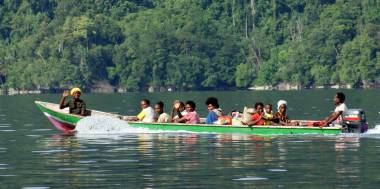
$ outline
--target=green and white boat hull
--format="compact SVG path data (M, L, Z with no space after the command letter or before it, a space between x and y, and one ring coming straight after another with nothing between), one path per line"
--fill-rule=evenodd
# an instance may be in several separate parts
M245 126L235 126L213 125L199 125L177 124L170 124L148 123L139 123L133 122L128 125L139 128L147 128L152 130L171 131L181 131L213 133L249 134L262 135L268 135L301 134L341 134L341 128L329 128L303 127L271 126L255 126L251 127Z
M267 135L301 134L338 134L342 133L341 127L327 127L323 128L315 127L291 126L254 126L250 127L246 126L238 126L216 125L196 124L164 123L153 123L131 122L127 122L131 127L140 128L146 128L151 130L168 131L186 132L207 133L219 133L242 134ZM37 106L45 115L54 126L59 130L63 131L67 133L75 131L75 127L78 121L84 117L76 115L69 114L67 109L63 110L59 109L58 104L36 101ZM91 113L92 116L100 115L105 116L110 116L119 119L123 118L122 116L115 114L92 110Z

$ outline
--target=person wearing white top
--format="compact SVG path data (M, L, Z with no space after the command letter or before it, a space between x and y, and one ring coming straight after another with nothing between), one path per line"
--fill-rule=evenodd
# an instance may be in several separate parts
M147 123L151 123L154 122L155 112L153 108L149 106L150 107L145 108L139 113L137 117L138 117L140 121Z
M160 102L157 102L154 108L155 110L156 115L155 117L155 121L158 123L167 123L171 122L171 118L169 114L164 112L164 104L161 100Z
M137 116L128 118L125 120L132 121L140 121L148 123L151 123L155 121L155 112L153 108L151 107L150 106L150 101L146 99L142 99L140 104L142 109L142 110Z
M322 127L328 126L328 125L333 123L336 124L340 124L342 121L342 115L345 111L349 110L348 109L344 102L345 102L345 96L343 93L339 92L334 96L334 103L336 107L334 111L331 115L326 118L321 126Z

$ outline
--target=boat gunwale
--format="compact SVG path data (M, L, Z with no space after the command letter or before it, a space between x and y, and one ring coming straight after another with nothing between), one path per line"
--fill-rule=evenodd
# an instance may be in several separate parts
M250 126L228 125L219 125L201 124L197 124L175 123L150 123L138 121L128 121L123 119L123 117L131 117L129 116L122 116L118 114L109 113L95 110L91 110L92 113L95 113L100 115L111 116L127 122L128 123L132 124L145 125L153 125L165 127L166 126L180 126L187 127L191 126L217 128L229 128L234 129L232 128L241 129L245 128L247 129L251 128L251 129L255 128L280 129L298 129L319 130L341 130L341 126L327 127L320 128L320 127L297 126L276 126L272 125L264 126ZM36 104L40 105L49 110L57 113L67 115L65 116L70 116L81 119L85 117L86 116L82 116L68 113L66 109L57 109L57 104L46 102L39 101L35 101ZM305 121L303 120L294 120L297 121ZM70 123L75 125L77 124L75 123Z
M272 125L264 126L251 126L227 125L218 125L200 124L196 124L176 123L156 123L138 122L127 122L132 124L151 125L157 125L168 126L166 125L175 126L185 126L183 127L189 126L208 127L217 127L236 128L264 128L283 129L308 129L313 130L311 129L320 130L340 130L341 128L340 126L330 127L322 127L324 128L317 127L297 126L276 126Z

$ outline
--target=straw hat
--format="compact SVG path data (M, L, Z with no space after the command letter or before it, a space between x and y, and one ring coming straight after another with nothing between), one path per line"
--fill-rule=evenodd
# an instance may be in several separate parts
M76 88L78 87L71 89L70 93L72 97L75 93L79 92L82 93L80 88Z

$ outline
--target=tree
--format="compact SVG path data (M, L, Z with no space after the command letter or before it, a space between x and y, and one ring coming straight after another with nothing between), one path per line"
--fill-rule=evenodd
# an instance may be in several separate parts
M239 64L236 69L235 78L236 86L241 88L245 88L250 86L255 78L255 72L249 64Z
M224 0L216 1L204 0L200 1L160 0L99 0L95 1L71 0L60 1L55 0L28 1L24 0L0 0L0 85L21 89L45 89L68 88L75 85L90 89L99 81L107 82L116 87L134 91L145 90L150 87L173 87L183 90L245 88L253 84L274 86L283 83L287 83L305 86L336 84L351 84L358 86L367 83L380 82L379 58L380 34L380 4L373 0L351 1L339 0L317 0L313 1L299 0Z

